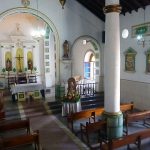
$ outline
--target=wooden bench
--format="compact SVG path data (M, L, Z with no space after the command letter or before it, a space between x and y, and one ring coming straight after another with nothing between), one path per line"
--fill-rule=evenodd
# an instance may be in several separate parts
M129 144L136 144L137 148L140 150L141 150L141 143L143 139L150 138L150 129L146 129L142 131L141 131L128 135L125 136L119 139L111 140L106 144L101 145L100 143L100 149L103 150L113 150L117 148L120 148L124 146L127 146L127 149L129 149Z
M0 121L0 132L4 132L12 130L22 129L26 129L28 134L30 133L30 123L29 119L25 120L6 120Z
M99 133L98 134L98 136L102 136L101 135L102 131L105 131L106 127L106 121L97 121L99 122L88 123L87 121L86 125L83 125L81 122L80 126L81 132L81 137L82 141L86 142L89 147L92 148L92 146L90 142L90 136L89 138L90 134L91 134L95 132ZM98 137L97 141L99 141L99 139L100 137ZM85 135L86 141L84 138Z
M39 131L35 132L31 134L17 136L9 138L1 138L0 140L1 150L5 150L14 148L23 146L25 145L34 144L35 150L40 150L39 137L39 133L37 132Z
M0 113L0 120L3 120L5 117L5 113L6 112L2 111Z
M127 136L128 134L128 127L129 123L139 121L143 121L143 125L147 127L150 127L150 124L145 121L149 118L150 118L150 110L146 110L148 111L145 111L133 113L129 114L131 113L127 113L125 117L125 123L124 121L125 130L124 131Z
M92 113L95 112L95 116L101 116L104 111L104 109L102 106L101 108L91 109L78 112L72 114L68 116L67 117L68 129L69 127L72 131L73 133L74 131L74 125L73 127L74 121L76 121L82 119L90 118ZM126 104L121 104L120 108L122 112L131 111L133 110L134 106L134 104L132 103L128 103Z

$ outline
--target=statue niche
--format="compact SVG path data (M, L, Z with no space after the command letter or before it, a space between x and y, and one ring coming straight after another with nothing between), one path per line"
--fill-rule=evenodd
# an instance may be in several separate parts
M5 63L6 71L12 71L12 59L11 52L6 52L5 57Z
M63 44L64 55L63 56L64 59L69 59L69 43L66 39L65 42Z
M11 71L12 69L12 61L8 58L6 61L6 71Z

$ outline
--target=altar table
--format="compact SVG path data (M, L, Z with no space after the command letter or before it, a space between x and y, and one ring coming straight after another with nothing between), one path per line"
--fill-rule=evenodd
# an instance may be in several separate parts
M79 101L77 102L63 102L62 105L62 116L66 116L72 113L73 113L81 111L81 102Z
M42 97L45 98L45 93L43 84L39 83L26 83L28 84L23 84L11 85L10 89L11 88L10 90L12 94L12 98L14 102L16 100L15 95L16 94L20 92L29 92L33 91L40 90Z

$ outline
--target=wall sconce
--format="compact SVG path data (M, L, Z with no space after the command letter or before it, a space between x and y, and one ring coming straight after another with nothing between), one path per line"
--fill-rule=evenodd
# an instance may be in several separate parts
M59 0L60 4L62 5L62 9L64 9L64 7L66 0Z
M91 40L83 40L83 45L85 45L89 42L91 42Z

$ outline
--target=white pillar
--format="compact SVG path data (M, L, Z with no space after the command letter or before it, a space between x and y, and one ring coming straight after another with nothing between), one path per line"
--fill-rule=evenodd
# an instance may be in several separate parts
M105 101L104 108L105 106L105 112L111 113L115 113L120 112L120 30L119 15L121 8L119 4L119 0L106 0L105 2L105 6L104 11L106 15L105 28L106 38L105 42L104 57L104 75Z

